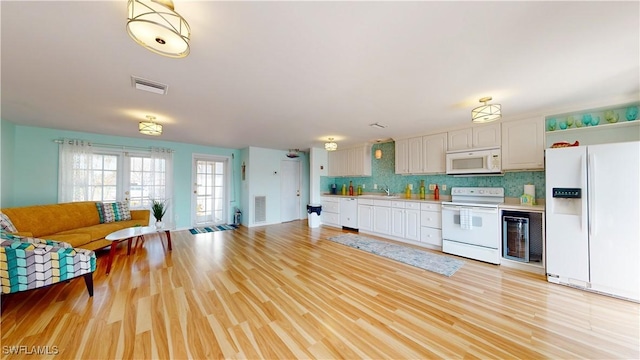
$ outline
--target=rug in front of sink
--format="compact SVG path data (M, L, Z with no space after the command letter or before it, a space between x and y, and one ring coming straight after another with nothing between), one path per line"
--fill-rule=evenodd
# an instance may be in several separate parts
M378 240L358 235L350 234L345 234L329 238L329 240L358 249L362 250L423 269L447 276L451 276L464 265L463 261L441 255L434 254L427 251L419 250L411 247Z

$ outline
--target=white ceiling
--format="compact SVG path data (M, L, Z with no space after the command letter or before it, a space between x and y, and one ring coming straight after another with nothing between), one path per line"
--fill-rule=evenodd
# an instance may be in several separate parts
M126 33L126 1L83 1L1 2L1 83L2 119L19 124L121 136L148 138L137 133L137 123L150 113L164 125L163 140L232 148L252 146L280 149L320 147L327 137L335 137L341 146L394 137L401 137L470 124L470 112L482 96L493 96L493 103L502 104L505 119L586 104L632 99L637 101L640 88L640 2L245 2L175 1L175 10L186 18L192 29L191 54L183 59L164 58L137 45ZM166 96L134 90L131 84L131 74L170 85ZM367 125L378 122L389 127L375 130Z

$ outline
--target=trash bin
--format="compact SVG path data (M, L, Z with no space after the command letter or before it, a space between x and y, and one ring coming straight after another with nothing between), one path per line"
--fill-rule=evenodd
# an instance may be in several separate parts
M315 228L319 227L320 223L320 218L321 210L322 208L320 204L308 204L307 206L308 218L308 226L311 228Z

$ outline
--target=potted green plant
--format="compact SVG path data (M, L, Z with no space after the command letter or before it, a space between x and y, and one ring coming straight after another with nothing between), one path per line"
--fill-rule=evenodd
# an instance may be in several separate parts
M153 215L156 220L156 228L161 228L165 225L162 221L162 220L167 210L166 203L163 199L162 201L153 199L152 200L151 210Z

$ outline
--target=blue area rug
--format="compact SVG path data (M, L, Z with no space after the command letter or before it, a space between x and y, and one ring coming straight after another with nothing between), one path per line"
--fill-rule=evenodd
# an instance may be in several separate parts
M226 224L228 225L217 225L209 227L203 227L193 228L189 230L192 234L206 233L210 232L219 231L230 230L234 230L238 227L234 225L230 225Z
M439 255L405 246L352 234L345 234L329 238L329 240L391 259L423 269L447 276L451 276L464 265L463 261L444 256Z

